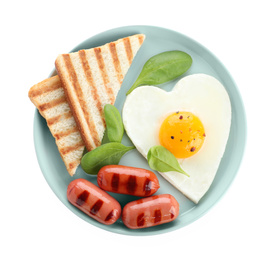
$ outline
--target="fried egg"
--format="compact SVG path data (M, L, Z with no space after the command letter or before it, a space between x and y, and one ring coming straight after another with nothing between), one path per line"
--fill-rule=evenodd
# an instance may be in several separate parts
M178 81L178 82L171 91L166 91L154 86L142 86L137 88L130 94L126 98L122 112L124 126L127 134L139 152L146 158L149 150L152 146L161 145L170 151L177 159L181 167L190 177L176 171L164 172L159 172L162 176L194 203L198 203L210 187L213 181L224 153L229 135L231 122L231 106L228 94L224 86L214 77L204 74L195 74L185 77Z

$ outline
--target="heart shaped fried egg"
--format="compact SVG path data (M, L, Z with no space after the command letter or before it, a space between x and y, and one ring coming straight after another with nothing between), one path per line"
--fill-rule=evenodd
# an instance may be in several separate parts
M168 149L177 159L181 167L190 177L188 177L181 173L173 171L167 172L159 172L162 176L187 197L195 203L198 203L208 190L213 181L224 153L229 135L231 122L231 106L229 97L224 86L215 78L211 76L203 74L195 74L181 78L172 90L168 92L157 87L151 86L142 86L135 89L132 93L128 95L125 101L122 113L124 126L127 134L139 152L146 158L149 150L152 146L161 145Z

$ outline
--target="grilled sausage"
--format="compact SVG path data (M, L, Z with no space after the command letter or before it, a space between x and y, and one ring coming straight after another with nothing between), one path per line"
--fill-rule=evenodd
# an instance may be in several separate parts
M118 165L109 165L101 168L98 173L97 180L99 186L104 190L116 193L127 194L137 196L146 197L151 195L155 193L160 187L158 179L156 175L151 171L145 169Z
M67 197L69 202L94 219L104 224L109 225L115 223L121 214L121 207L119 203L112 197L104 191L92 183L84 179L76 179L71 182L68 186L67 191Z
M124 206L122 214L122 221L128 228L133 229L145 228L158 225L165 223L170 222L176 219L179 214L179 204L173 196L169 194L162 194L160 195L156 195L149 197L130 202Z

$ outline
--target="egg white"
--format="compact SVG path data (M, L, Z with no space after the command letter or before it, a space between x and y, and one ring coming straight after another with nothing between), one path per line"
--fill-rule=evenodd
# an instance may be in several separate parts
M163 121L168 115L177 111L186 111L191 112L199 117L204 126L206 135L204 143L201 149L194 156L184 159L178 159L180 166L191 176L189 177L175 171L159 173L169 182L191 200L196 204L202 198L209 188L216 174L222 157L224 153L230 130L231 118L231 106L229 97L223 85L215 78L211 76L203 74L194 74L183 78L176 84L172 91L167 92L157 87L151 86L142 86L135 89L132 93L127 96L122 113L124 126L127 134L136 147L137 150L146 158L150 148L155 145L160 145L159 136L159 130Z

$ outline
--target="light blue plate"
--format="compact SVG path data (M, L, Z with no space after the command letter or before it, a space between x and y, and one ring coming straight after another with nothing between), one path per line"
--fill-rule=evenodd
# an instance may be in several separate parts
M162 28L149 26L129 26L113 29L96 35L88 39L73 49L72 51L99 46L114 40L131 35L141 33L145 34L146 38L144 43L134 60L125 78L115 104L117 108L121 111L125 98L125 94L134 82L139 74L145 62L152 56L161 52L172 50L179 50L184 51L191 55L193 60L192 68L183 76L196 73L205 73L213 76L220 80L226 88L231 100L232 110L232 122L230 134L225 153L216 176L209 190L197 205L186 198L157 173L161 187L155 194L170 193L177 199L180 204L180 213L177 219L173 222L145 229L135 230L131 230L125 227L120 219L114 224L110 226L103 225L92 219L73 206L67 201L66 192L68 184L75 178L85 178L91 181L97 185L96 176L88 176L79 166L74 177L70 177L59 154L53 138L45 122L36 109L34 121L34 139L37 156L40 166L46 180L58 198L74 213L86 221L91 224L112 232L128 235L153 235L167 232L181 228L195 221L205 214L224 194L232 182L238 170L243 156L246 139L246 119L243 104L237 88L231 76L224 66L211 52L201 45L193 40L177 32ZM149 169L147 162L135 149L123 157L120 164L145 168ZM120 203L122 207L129 201L137 199L137 197L111 193ZM177 80L163 86L164 89L169 90L176 84ZM132 144L126 135L125 135L122 142L126 145Z

